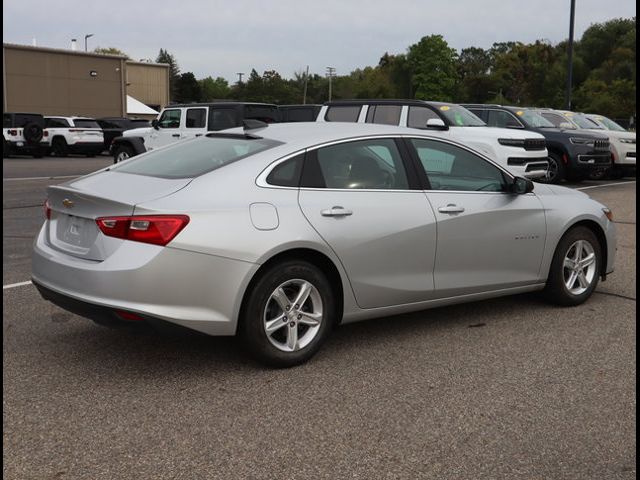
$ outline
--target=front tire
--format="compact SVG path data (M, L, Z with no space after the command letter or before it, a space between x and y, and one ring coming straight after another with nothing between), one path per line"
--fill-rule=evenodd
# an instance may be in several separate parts
M116 148L114 155L114 164L127 160L135 155L134 150L129 147L125 145L121 145Z
M600 244L595 234L586 227L578 226L568 231L562 238L558 244L553 259L544 293L548 300L556 304L564 306L574 306L583 303L591 296L597 285L602 267L602 254Z
M337 317L335 296L330 284L322 271L312 264L298 260L290 260L273 266L265 271L254 284L245 302L239 325L239 335L250 354L262 363L275 367L291 367L306 362L318 351L328 336Z
M566 173L566 169L560 155L553 153L549 153L548 159L548 167L546 175L540 180L545 183L557 184L561 182L565 177Z

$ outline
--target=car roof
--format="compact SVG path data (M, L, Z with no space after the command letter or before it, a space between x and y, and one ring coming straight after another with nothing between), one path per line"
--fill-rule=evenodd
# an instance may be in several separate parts
M324 105L331 106L351 106L374 105L395 105L420 106L429 105L433 106L452 105L458 105L450 102L441 102L413 99L351 99L347 100L337 100L325 102Z
M439 138L418 129L388 125L342 122L312 122L276 123L270 124L266 127L257 129L245 130L241 128L236 128L208 134L212 136L219 134L236 133L246 133L290 144L312 145L356 137L367 136L393 135L430 136L434 138Z
M198 103L182 103L170 104L163 108L165 109L178 108L201 107L220 106L240 106L244 105L253 106L257 106L278 107L274 104L255 102L244 102L222 101L212 101L214 102Z

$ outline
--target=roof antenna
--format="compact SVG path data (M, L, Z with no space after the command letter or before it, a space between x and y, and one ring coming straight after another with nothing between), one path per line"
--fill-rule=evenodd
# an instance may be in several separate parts
M268 127L267 123L259 120L251 119L246 119L244 120L243 121L243 127L245 131L248 130L253 130L260 129Z

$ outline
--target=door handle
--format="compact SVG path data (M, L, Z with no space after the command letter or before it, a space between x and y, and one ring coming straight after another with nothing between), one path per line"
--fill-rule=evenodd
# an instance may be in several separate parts
M179 138L180 136L180 134L172 134L172 137Z
M353 214L354 213L350 210L344 209L343 207L339 206L333 206L332 208L328 209L321 210L321 214L322 216L331 217L336 217L349 216Z
M459 206L454 204L448 204L447 206L443 206L438 208L438 211L442 213L454 214L455 213L461 213L465 211L464 207Z

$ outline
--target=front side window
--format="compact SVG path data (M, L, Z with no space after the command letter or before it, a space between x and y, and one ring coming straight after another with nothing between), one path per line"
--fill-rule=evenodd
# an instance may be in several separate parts
M415 149L433 190L464 191L479 191L500 192L505 190L505 178L501 170L485 160L462 148L449 144L432 140L420 139L410 139Z
M163 111L158 124L160 128L179 128L180 126L181 110L177 109L167 110Z
M517 120L515 116L510 113L505 111L491 110L488 114L487 120L488 120L487 124L492 127L507 128L523 128L523 125Z
M360 113L361 107L359 106L332 106L329 107L325 116L325 120L329 121L340 122L349 122L353 123L357 122Z
M408 127L425 129L427 125L427 121L431 119L440 119L440 117L431 109L427 107L415 106L410 106L409 108L408 119L407 123Z
M193 108L187 110L186 117L186 128L205 128L206 119L206 108Z
M371 123L391 125L398 125L399 123L402 107L399 105L373 105L368 108L366 120L366 123Z
M384 189L405 190L409 188L407 176L400 153L393 139L374 139L350 142L319 148L307 160L303 177L303 186L336 189Z

